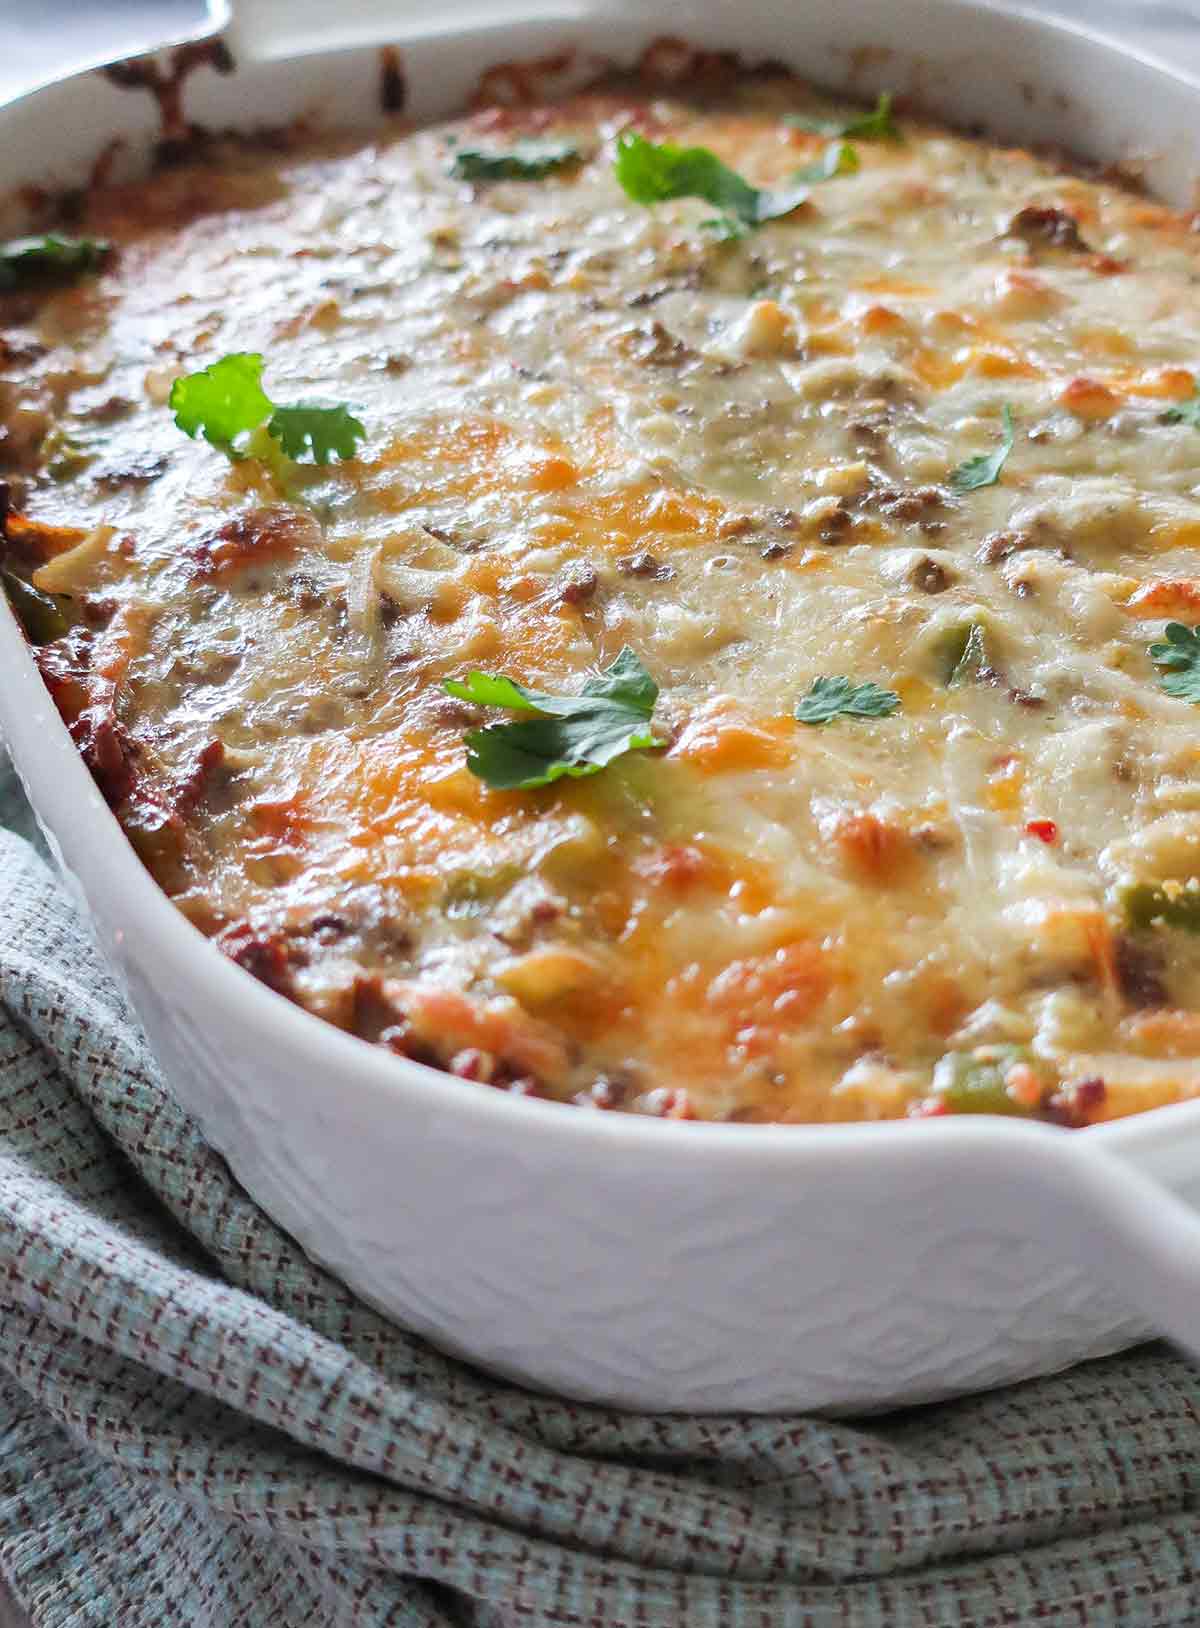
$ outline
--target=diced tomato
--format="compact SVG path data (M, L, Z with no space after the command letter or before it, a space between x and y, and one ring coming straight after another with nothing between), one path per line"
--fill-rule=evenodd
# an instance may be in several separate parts
M907 1111L907 1117L914 1118L922 1118L939 1117L947 1115L950 1111L942 1098L934 1096L929 1096L920 1099L916 1099L909 1103Z

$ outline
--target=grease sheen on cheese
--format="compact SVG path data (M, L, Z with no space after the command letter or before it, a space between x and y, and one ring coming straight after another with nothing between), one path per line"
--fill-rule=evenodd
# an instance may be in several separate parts
M622 87L544 109L500 110L362 145L217 146L198 162L87 198L83 227L117 245L103 275L41 296L5 295L1 455L21 514L77 531L10 560L67 608L75 628L39 651L44 673L139 850L180 909L245 967L291 998L363 1037L495 1087L682 1117L852 1120L968 1106L1000 1106L1077 1123L1194 1094L1200 1076L1200 939L1128 903L1200 888L1200 716L1163 691L1147 651L1169 621L1200 621L1200 430L1166 420L1200 368L1200 249L1187 221L1145 198L1031 156L902 119L904 142L856 141L858 168L817 184L797 212L722 242L695 199L638 206L613 179L614 142L621 129L712 151L757 187L782 187L826 145L783 115L843 113L792 80L753 77L705 105ZM442 685L479 668L555 694L575 691L629 646L662 688L653 721L667 748L626 754L595 776L522 792L494 791L467 770L464 732L497 719L447 696ZM230 352L262 352L272 397L348 401L368 432L355 458L323 468L223 455L178 433L164 404L173 380ZM571 144L581 159L532 179L460 180L454 146L499 150L520 137ZM793 713L818 677L895 691L896 710L806 726ZM993 483L964 490L953 471L1000 446L1009 409L1015 443Z

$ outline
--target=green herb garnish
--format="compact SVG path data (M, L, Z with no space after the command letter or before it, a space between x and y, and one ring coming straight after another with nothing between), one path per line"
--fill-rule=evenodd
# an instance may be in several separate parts
M811 725L822 725L842 716L870 718L889 716L898 709L901 700L896 692L884 689L869 681L856 685L845 676L822 676L815 679L809 691L796 705L793 716L799 721Z
M582 155L579 149L571 143L545 140L519 140L510 148L498 150L459 147L450 163L450 172L455 178L470 181L485 181L506 179L535 180L581 161Z
M845 121L814 118L798 114L786 115L785 122L792 126L830 137L903 142L903 135L892 116L893 95L890 91L882 91L873 110Z
M790 214L808 200L808 186L778 190L755 188L725 164L708 148L654 143L628 129L618 139L614 171L618 181L631 200L646 205L682 198L698 198L715 206L720 213L702 224L715 228L723 237L738 237L759 226Z
M826 147L820 159L794 173L792 179L797 182L814 183L830 180L842 175L854 174L860 167L860 161L856 150L846 140L831 141Z
M1151 660L1164 670L1158 676L1160 686L1168 695L1200 705L1200 632L1175 621L1165 626L1165 642L1150 645L1148 653Z
M0 244L0 291L46 281L65 280L84 273L98 270L112 251L108 240L85 237L75 238L52 232L43 235L23 237Z
M1014 422L1011 407L1005 403L1002 412L1004 437L999 447L991 453L977 455L959 464L951 474L950 483L955 492L962 493L997 483L1001 472L1012 450L1014 442Z
M1185 423L1193 427L1200 428L1200 387L1194 380L1192 396L1184 401L1168 408L1162 415L1165 422L1174 423Z
M177 426L192 439L199 433L214 446L230 454L238 437L253 430L272 412L273 404L260 385L264 358L257 353L232 353L201 371L176 380L171 389L168 404L174 413Z
M267 424L268 433L279 442L286 456L298 462L310 451L315 464L325 465L336 455L344 460L356 456L357 440L365 436L365 428L344 403L324 403L316 401L303 401L276 409Z
M532 690L506 677L473 670L465 681L445 680L445 692L465 701L534 715L521 721L469 731L466 736L469 771L497 789L528 789L546 785L561 778L589 776L630 750L662 747L666 743L654 735L650 723L659 688L630 647L625 647L607 669L585 683L579 695L557 696Z
M357 443L367 432L344 403L299 402L290 406L277 406L262 388L263 355L256 353L231 353L200 372L176 380L168 399L178 427L193 439L199 434L233 459L245 455L238 442L265 423L267 433L279 442L284 453L297 462L310 450L313 461L324 466L335 453L343 458L354 457Z

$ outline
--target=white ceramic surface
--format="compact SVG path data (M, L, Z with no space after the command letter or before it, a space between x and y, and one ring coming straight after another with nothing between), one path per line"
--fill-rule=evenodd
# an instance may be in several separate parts
M175 1091L251 1192L313 1254L401 1322L502 1373L574 1396L649 1408L713 1410L883 1407L1044 1372L1159 1329L1200 1350L1200 1135L1200 1101L1078 1133L990 1118L810 1129L667 1123L520 1100L407 1063L337 1032L268 991L209 946L155 889L100 799L42 687L7 608L0 606L0 722L38 813L114 964L122 971ZM692 15L681 0L642 23L627 0L548 0L521 21L483 1L446 24L391 3L392 32L401 36L414 116L453 111L487 64L567 44L626 61L666 26L698 43L787 59L809 76L860 90L915 89L930 109L1022 139L1053 139L1098 157L1150 151L1152 183L1182 203L1200 166L1200 86L1078 32L960 0L815 0L784 19L775 0L741 0ZM267 10L241 5L240 67L228 78L199 69L186 85L190 117L226 126L319 111L332 124L373 119L380 64L374 47L288 54ZM114 134L144 153L157 130L151 99L92 75L58 83L0 110L0 190L19 180L75 181Z

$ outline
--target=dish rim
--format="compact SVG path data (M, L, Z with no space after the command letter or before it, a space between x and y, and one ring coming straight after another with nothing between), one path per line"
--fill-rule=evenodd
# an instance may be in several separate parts
M352 1074L358 1086L420 1110L474 1115L482 1127L520 1114L535 1134L559 1133L645 1153L661 1138L725 1144L719 1157L761 1158L847 1151L885 1156L919 1151L929 1138L940 1149L1001 1140L1017 1147L1025 1137L1067 1137L1141 1163L1163 1157L1164 1147L1200 1133L1200 1095L1075 1130L992 1115L826 1122L668 1120L644 1114L600 1111L552 1099L522 1097L450 1076L445 1071L388 1052L341 1029L270 989L227 958L180 912L141 863L112 810L99 794L44 685L10 605L0 594L0 741L21 742L9 755L34 804L57 805L51 847L61 857L58 833L67 833L69 848L95 844L98 829L106 831L106 884L123 895L124 924L115 931L117 949L126 933L140 933L141 951L196 986L195 1006L211 1012L230 1011L266 1043L288 1052L303 1049L311 1071L340 1081ZM1177 85L1200 102L1200 76L1087 23L993 0L938 0L939 4L1016 23L1036 34L1078 41ZM465 22L423 26L410 22L388 35L431 41L518 24L516 14L494 21L473 11ZM134 55L133 61L176 45L223 37L232 24L229 0L208 0L208 20ZM0 105L7 112L104 69L99 58L35 83ZM351 40L270 53L271 68L368 49L359 23ZM553 16L535 12L520 20L576 29L598 14L633 21L626 7L599 2L589 9ZM686 27L687 18L672 14L663 18L663 28ZM248 31L235 29L243 61Z

